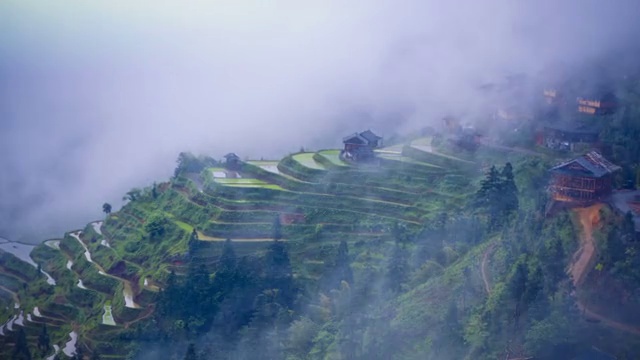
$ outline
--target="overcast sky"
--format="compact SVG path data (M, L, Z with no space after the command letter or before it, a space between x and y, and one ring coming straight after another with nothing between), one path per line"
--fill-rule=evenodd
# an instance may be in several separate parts
M367 127L384 135L419 128L451 111L472 111L478 101L472 90L477 84L514 72L536 73L545 64L557 61L571 63L598 56L633 39L637 41L639 1L554 0L366 1L61 1L42 2L19 0L0 3L0 235L35 242L101 217L101 204L107 200L117 207L125 190L170 177L178 152L186 150L218 157L232 150L244 157L278 157L303 146L320 148L338 146L341 136Z

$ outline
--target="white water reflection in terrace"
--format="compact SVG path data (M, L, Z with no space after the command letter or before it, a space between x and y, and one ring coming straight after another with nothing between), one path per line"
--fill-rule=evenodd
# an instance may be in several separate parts
M68 356L68 357L72 357L76 352L77 333L73 330L69 335L71 339L70 341L66 343L64 348L63 349L64 354Z
M93 263L90 252L89 252L88 248L80 238L80 235L83 233L79 231L77 232L69 234L76 239L81 245L84 249L85 250L84 254L86 259L91 263Z

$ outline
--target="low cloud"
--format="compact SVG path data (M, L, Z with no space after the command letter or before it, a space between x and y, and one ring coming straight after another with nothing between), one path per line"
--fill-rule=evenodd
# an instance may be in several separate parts
M567 63L582 62L626 45L638 32L635 16L640 10L636 1L550 1L464 0L453 4L445 1L311 2L206 1L178 2L93 2L69 1L44 4L26 1L3 2L0 6L0 171L0 235L36 242L99 217L103 201L119 204L125 190L170 176L179 151L206 153L217 158L229 151L256 158L276 158L302 147L339 147L341 135L368 127L386 135L426 126L451 111L472 113L482 102L474 90L480 83L512 73L536 73L547 64L560 61Z

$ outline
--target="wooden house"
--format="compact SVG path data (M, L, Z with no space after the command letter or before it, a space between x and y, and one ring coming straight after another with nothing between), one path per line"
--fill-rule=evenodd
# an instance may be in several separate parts
M546 104L551 105L557 105L561 103L562 99L561 93L555 88L547 88L543 89L543 94Z
M606 159L597 151L592 151L584 155L558 165L551 169L551 179L549 187L549 191L553 200L566 202L585 203L590 203L598 201L611 194L612 190L612 174L621 168Z
M617 106L617 98L612 92L606 91L595 91L579 96L576 98L577 109L579 113L590 115L605 115L615 113Z
M382 137L378 136L368 129L366 131L350 135L343 138L344 148L341 153L341 158L356 161L362 161L374 158L373 150L381 146L382 146Z
M224 156L225 160L225 167L230 170L237 170L239 167L241 162L240 158L237 154L233 153L229 153Z
M548 124L543 126L542 130L538 133L536 141L538 144L554 150L563 151L575 151L579 150L581 146L586 147L598 147L599 139L599 134L603 124L596 122L591 122L574 120L572 121L559 121L553 124Z

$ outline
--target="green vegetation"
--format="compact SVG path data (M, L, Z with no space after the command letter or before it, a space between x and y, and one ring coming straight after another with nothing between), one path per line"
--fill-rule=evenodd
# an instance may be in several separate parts
M293 160L304 166L312 169L323 170L325 169L325 167L314 159L314 153L310 153L306 152L308 153L299 153L292 156Z
M0 283L10 291L0 298L0 315L5 319L15 315L8 307L17 295L25 312L38 307L42 317L1 339L0 357L22 354L52 355L52 344L64 345L71 330L78 331L80 348L103 358L134 358L151 350L168 358L250 358L256 354L272 359L398 359L571 358L592 346L621 355L638 353L637 343L599 324L585 321L577 304L590 304L601 310L607 302L622 298L640 282L637 249L622 242L634 234L631 220L602 209L597 233L600 258L587 280L595 286L575 288L566 272L577 249L580 222L571 211L561 211L553 217L545 217L548 157L497 150L451 154L452 149L422 137L410 143L378 150L378 161L371 164L346 164L339 159L339 150L297 153L279 161L242 161L230 178L214 159L182 153L172 180L127 192L127 203L115 213L103 206L106 218L100 230L89 224L84 229L66 234L57 246L43 244L35 248L31 258L58 282L50 287L36 268L7 254L0 254ZM633 310L639 303L628 299L624 320L640 322ZM605 291L607 285L614 283L620 291Z

